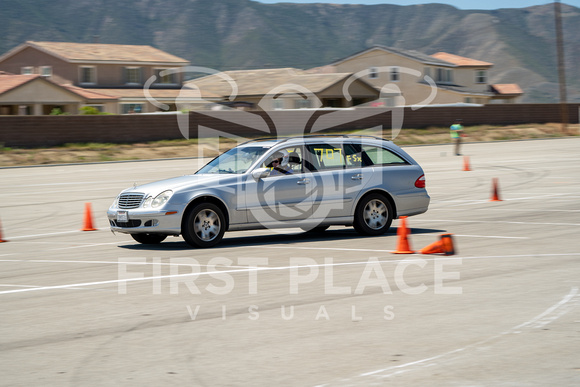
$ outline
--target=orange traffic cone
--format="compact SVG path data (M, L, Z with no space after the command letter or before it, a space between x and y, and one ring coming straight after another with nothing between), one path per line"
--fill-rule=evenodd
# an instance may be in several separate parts
M398 239L397 250L392 252L395 254L411 254L416 251L411 250L410 243L408 239L408 235L411 234L406 225L406 216L400 216L400 224L397 230Z
M0 222L0 243L7 242L9 241L7 240L3 239L2 231L2 227Z
M91 208L91 204L89 203L85 203L84 225L81 231L93 231L97 230L97 229L93 227L92 215Z
M452 255L456 253L452 236L452 234L442 234L439 241L437 241L427 246L420 250L420 254L438 254L440 253L446 255Z
M490 201L501 201L503 200L499 198L499 193L498 178L494 178L493 180L492 187L492 196L490 199Z
M470 165L469 158L468 156L464 156L464 164L463 171L471 171Z

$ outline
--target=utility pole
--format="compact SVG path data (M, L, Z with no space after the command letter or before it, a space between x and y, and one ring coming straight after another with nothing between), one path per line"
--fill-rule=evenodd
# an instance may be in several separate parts
M558 67L559 80L560 102L561 126L561 131L565 134L567 133L568 113L565 68L563 34L561 12L561 5L559 0L554 1L555 26L556 32Z

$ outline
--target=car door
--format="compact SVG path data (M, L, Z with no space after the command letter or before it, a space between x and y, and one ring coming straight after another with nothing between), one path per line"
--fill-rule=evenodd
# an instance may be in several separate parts
M371 168L363 168L363 162L361 156L360 147L349 143L327 142L306 145L306 155L313 167L313 192L317 192L313 197L313 219L318 220L351 216L355 199L370 180L370 176L373 172Z
M301 221L305 222L312 216L312 201L311 197L312 179L303 169L303 146L295 146L282 149L290 156L287 167L287 174L274 174L257 180L250 175L246 183L245 192L245 201L249 223L259 223L265 226L299 225ZM270 152L266 157L265 162L258 167L267 167L268 161L279 149L274 152Z

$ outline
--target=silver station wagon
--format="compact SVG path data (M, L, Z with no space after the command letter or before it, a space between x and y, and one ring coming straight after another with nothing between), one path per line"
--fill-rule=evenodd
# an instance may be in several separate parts
M121 192L107 212L112 231L129 234L138 242L146 244L160 243L168 236L182 236L189 245L196 247L211 247L220 242L226 231L274 228L299 227L308 232L322 232L332 225L352 226L362 235L381 235L389 229L394 218L419 214L427 211L430 199L425 188L425 173L415 160L392 142L380 138L363 136L307 136L291 138L263 139L243 143L218 156L194 174L172 178L129 188Z

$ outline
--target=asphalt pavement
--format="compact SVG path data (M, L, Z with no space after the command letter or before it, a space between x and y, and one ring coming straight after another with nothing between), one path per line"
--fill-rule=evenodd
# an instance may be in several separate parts
M227 232L221 244L212 249L191 249L181 238L171 237L157 247L137 244L130 236L110 233L105 213L117 194L127 186L195 172L203 160L191 159L0 169L0 218L3 242L0 249L0 386L375 386L580 386L580 169L580 138L464 144L464 156L454 156L451 145L406 147L406 151L423 165L432 202L428 213L408 218L410 248L418 250L438 240L443 233L453 233L456 255L392 254L398 246L397 219L388 234L378 237L361 237L350 227L332 227L323 234L307 234L298 229ZM94 231L82 231L86 203L91 203ZM501 201L492 201L494 178Z

